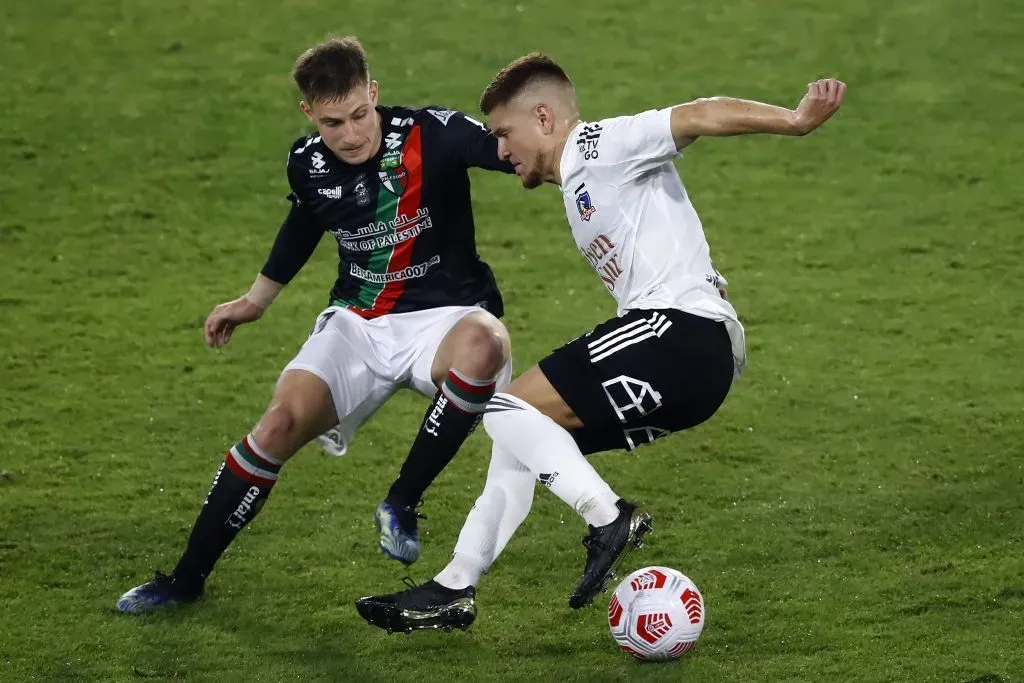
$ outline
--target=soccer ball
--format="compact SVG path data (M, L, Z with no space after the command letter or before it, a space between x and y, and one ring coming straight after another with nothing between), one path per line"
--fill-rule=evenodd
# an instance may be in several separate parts
M703 599L697 587L688 577L671 568L653 566L638 570L624 579L615 590L609 605L608 616L611 635L620 648L642 661L665 661L677 659L695 645L703 629L705 614Z

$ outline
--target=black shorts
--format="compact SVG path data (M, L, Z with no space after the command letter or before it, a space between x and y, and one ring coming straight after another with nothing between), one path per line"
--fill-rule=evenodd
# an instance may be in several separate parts
M541 370L562 398L585 425L571 433L584 454L615 449L633 449L667 434L695 426L710 418L725 400L733 379L734 363L730 338L723 323L673 309L631 311L621 317L610 320L553 352L539 363Z

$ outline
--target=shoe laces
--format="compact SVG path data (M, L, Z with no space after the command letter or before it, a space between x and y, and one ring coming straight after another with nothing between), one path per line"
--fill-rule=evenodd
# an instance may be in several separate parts
M168 575L159 570L154 570L154 581L162 585L171 585L174 580L173 574Z
M424 503L423 499L420 499L415 506L409 507L407 509L414 514L417 519L423 519L425 520L429 518L420 512L420 510Z
M590 535L583 537L582 542L583 546L591 553L606 549L606 544L598 538L594 532L592 531Z
M420 584L417 584L411 577L407 575L402 580L405 585L410 589L414 589L418 588Z

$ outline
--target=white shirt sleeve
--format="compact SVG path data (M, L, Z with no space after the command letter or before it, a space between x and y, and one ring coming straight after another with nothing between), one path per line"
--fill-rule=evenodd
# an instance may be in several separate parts
M671 130L671 107L660 110L652 110L634 115L608 119L584 127L577 142L586 165L605 171L606 181L616 185L631 181L644 173L660 166L679 155ZM600 132L597 141L593 142L594 132ZM593 130L597 126L601 127L599 131Z

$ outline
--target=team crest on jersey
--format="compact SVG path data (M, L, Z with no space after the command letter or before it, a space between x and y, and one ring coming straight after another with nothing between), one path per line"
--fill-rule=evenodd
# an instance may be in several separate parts
M406 187L408 177L408 173L404 164L399 163L397 166L387 168L379 171L378 173L382 186L393 194L400 196L404 191ZM382 168L384 163L382 160Z
M591 217L596 211L588 191L585 189L585 184L581 184L575 191L575 196L576 206L582 221L589 221Z
M380 170L383 171L389 170L397 168L401 165L403 158L401 150L393 150L385 153L380 163Z
M401 147L404 142L404 136L397 133L390 133L387 138L387 149L380 162L378 174L383 187L393 194L399 196L404 192L407 182L408 174L403 162L403 156Z

